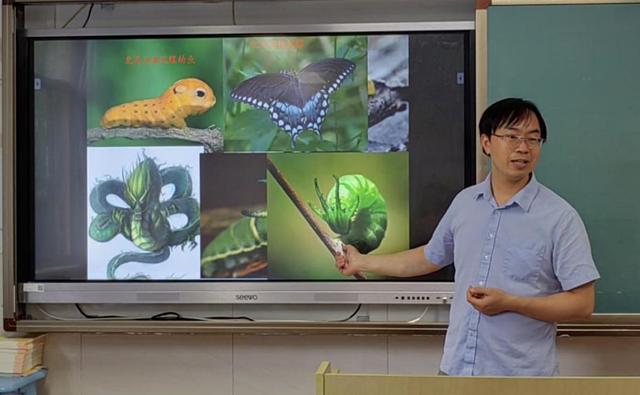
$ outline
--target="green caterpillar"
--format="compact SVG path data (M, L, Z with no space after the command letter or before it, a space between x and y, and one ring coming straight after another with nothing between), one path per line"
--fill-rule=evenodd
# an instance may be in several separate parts
M201 263L201 273L203 278L238 277L243 277L263 269L267 267L266 255L267 239L267 215L265 211L248 214L233 223L208 244L202 254Z
M367 253L378 248L384 238L387 226L387 207L384 199L374 182L359 174L347 175L339 177L333 176L336 182L325 198L319 188L318 180L314 179L316 194L322 206L322 210L318 209L309 203L313 211L325 221L334 232L338 234L341 241L346 244L351 244L362 253Z

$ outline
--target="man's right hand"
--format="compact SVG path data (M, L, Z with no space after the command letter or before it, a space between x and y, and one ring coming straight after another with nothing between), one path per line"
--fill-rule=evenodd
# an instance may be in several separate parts
M343 249L343 254L338 253L335 255L336 267L343 275L360 277L364 272L373 273L384 276L395 277L411 277L428 274L435 271L440 270L443 266L437 265L426 259L423 245L412 249L391 254L379 255L368 255L362 254L354 247L350 245L346 245Z
M361 254L356 248L351 245L345 245L343 249L343 253L335 255L336 266L341 273L346 276L352 276L357 274L361 274L364 270L363 266L366 255Z

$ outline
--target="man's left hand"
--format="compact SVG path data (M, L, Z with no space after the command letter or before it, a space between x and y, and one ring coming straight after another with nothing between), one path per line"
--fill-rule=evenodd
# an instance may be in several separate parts
M482 313L491 316L510 310L510 306L513 296L497 288L473 287L469 287L467 294L467 301L476 309Z

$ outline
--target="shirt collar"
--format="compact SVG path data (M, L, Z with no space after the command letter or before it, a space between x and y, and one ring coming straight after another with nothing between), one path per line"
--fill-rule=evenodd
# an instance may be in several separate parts
M492 197L492 194L490 178L490 174L478 185L479 187L475 195L476 200L481 197L488 201L490 201Z
M534 174L532 174L531 178L525 187L513 196L503 207L507 207L515 203L521 207L524 210L528 212L531 205L539 189L539 184L536 179ZM482 198L490 202L493 198L491 186L491 175L490 173L480 185L475 195L475 199Z

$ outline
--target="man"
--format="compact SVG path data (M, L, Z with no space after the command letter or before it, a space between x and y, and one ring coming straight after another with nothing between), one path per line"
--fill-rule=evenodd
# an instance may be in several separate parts
M350 245L346 247L344 256L336 256L336 263L342 274L351 275L360 272L373 272L390 276L409 277L427 274L455 262L455 291L441 365L441 373L452 375L556 375L558 367L555 344L556 322L584 319L591 317L594 306L594 283L599 277L592 258L586 229L576 211L564 200L538 182L533 173L547 134L545 122L534 104L526 100L509 98L492 104L482 116L479 124L481 145L484 153L491 158L491 174L481 183L461 191L454 199L426 246L384 256L362 255Z

